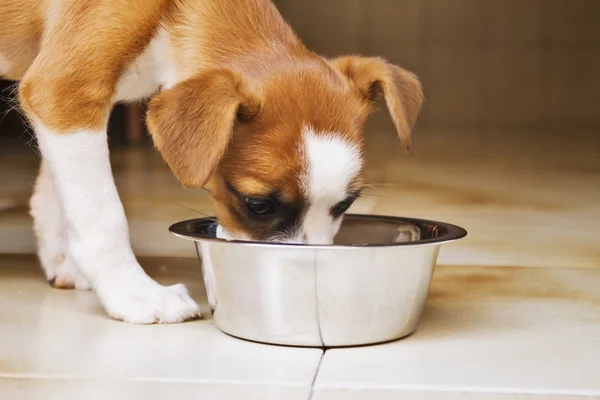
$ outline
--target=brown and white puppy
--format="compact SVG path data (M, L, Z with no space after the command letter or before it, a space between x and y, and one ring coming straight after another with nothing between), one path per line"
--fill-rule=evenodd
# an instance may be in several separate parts
M209 189L225 238L325 244L332 242L343 215L362 189L364 154L363 126L378 97L384 99L395 123L401 143L410 149L410 135L422 102L421 86L414 75L381 59L351 56L328 60L307 50L269 0L3 0L0 4L0 76L19 81L20 104L34 127L43 159L31 204L40 260L50 282L59 287L94 288L110 316L134 323L177 322L198 316L198 308L183 286L162 287L147 276L137 262L130 247L127 223L110 170L106 131L108 117L114 103L152 97L146 120L157 147L180 181L189 187Z

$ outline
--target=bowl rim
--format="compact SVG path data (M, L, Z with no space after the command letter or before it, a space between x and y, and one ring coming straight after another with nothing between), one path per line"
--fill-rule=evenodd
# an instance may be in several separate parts
M439 237L408 242L374 244L352 245L332 245L285 243L235 240L229 241L224 239L201 237L194 233L194 227L201 223L209 222L218 222L216 217L197 218L181 221L173 224L169 227L169 231L175 236L180 238L197 242L218 243L232 245L242 245L254 247L285 248L330 249L354 249L367 248L408 247L413 247L442 244L458 240L467 236L467 231L463 228L459 226L443 222L423 219L404 217L363 214L345 214L346 218L416 224L430 224L439 226L446 229L447 233Z

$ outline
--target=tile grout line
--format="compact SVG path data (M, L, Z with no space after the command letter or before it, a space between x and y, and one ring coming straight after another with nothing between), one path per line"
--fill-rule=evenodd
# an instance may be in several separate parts
M315 251L314 264L314 269L315 277L314 282L315 304L315 313L317 324L319 338L322 346L324 349L325 345L323 338L319 309L318 283L318 268L319 250Z
M0 382L4 379L41 380L81 381L106 381L130 383L155 383L178 384L211 384L241 386L268 386L297 387L304 387L302 383L283 382L274 384L271 380L263 381L249 382L242 380L233 380L202 378L187 378L165 377L154 377L146 376L121 378L112 376L85 376L44 374L34 373L0 373Z
M318 286L318 261L319 251L317 250L314 260L314 270L315 274L314 285L314 292L316 297L315 301L316 305L315 308L317 323L318 333L320 341L322 346L325 347L321 326L320 316L319 311ZM309 397L308 395L308 400L312 400L314 395L314 386L316 382L320 369L323 359L327 350L324 348L318 362L313 379L311 383Z
M583 399L598 399L600 395L600 391L594 390L545 390L510 388L493 388L466 386L454 386L450 385L432 386L429 384L380 384L376 386L366 383L355 383L351 384L327 384L326 389L345 390L389 391L407 393L414 392L452 394L470 395L474 394L499 395L538 396L560 396L575 397Z
M311 384L309 396L307 400L313 400L314 394L315 384L319 374L320 370L325 354L327 350L325 349L324 349L320 358Z

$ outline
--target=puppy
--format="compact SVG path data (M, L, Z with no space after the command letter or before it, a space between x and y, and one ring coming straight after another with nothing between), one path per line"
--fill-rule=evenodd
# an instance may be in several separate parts
M50 283L57 288L94 288L110 317L133 323L175 323L198 316L198 307L182 285L163 287L144 274L131 249L127 221L111 174L106 131L108 118L114 103L151 98L146 118L155 145L179 180L187 187L209 189L225 237L233 239L324 244L331 243L345 212L359 195L363 185L364 144L363 127L376 99L383 98L396 126L401 144L409 150L411 131L422 103L422 89L416 76L379 58L345 57L328 60L307 49L268 0L3 0L0 4L0 76L19 81L19 101L35 132L43 159L31 204L40 261Z

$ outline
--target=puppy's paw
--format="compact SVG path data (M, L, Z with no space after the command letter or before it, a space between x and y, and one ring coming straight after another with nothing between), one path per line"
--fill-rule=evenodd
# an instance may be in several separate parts
M54 264L50 267L44 266L47 276L48 281L53 288L64 289L69 289L88 290L91 288L89 283L77 269L69 256L62 255L54 258Z
M178 323L193 319L201 318L200 308L189 295L185 286L181 284L166 287L153 283L140 286L133 285L128 288L117 290L104 291L101 298L108 313L112 318L130 323L137 324Z

